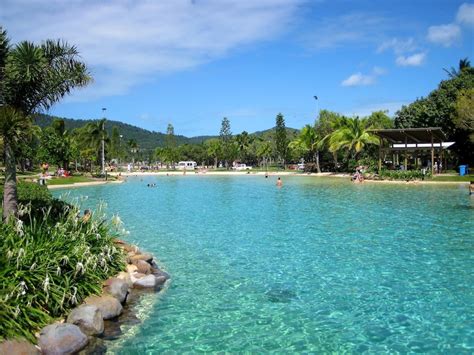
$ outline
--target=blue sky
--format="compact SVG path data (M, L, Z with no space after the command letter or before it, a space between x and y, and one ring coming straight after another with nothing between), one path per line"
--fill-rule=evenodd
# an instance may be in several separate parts
M77 46L95 79L93 84L76 92L52 108L49 113L70 118L98 118L102 116L101 107L107 107L107 118L122 121L155 131L165 131L167 124L172 123L177 134L192 136L218 133L223 116L230 118L233 133L261 130L274 126L276 113L284 113L287 126L297 128L314 121L319 109L327 109L350 115L366 115L375 110L385 109L392 115L403 105L429 93L446 75L442 68L457 66L459 59L469 57L474 64L474 3L454 0L369 1L361 0L193 0L146 1L138 0L99 1L71 0L1 0L0 21L14 42L25 39L37 42L47 38L61 38Z

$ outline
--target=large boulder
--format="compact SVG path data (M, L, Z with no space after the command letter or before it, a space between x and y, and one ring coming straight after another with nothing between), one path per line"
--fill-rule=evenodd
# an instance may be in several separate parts
M129 286L127 282L125 280L115 277L116 278L111 278L105 281L105 288L106 292L113 296L123 304L126 300L127 296L129 292Z
M136 265L129 264L126 268L128 273L132 273L137 272L138 268Z
M131 289L132 285L133 287L133 282L131 280L130 274L127 272L122 272L124 271L118 273L117 277L118 278L125 281Z
M120 302L114 297L110 295L103 295L101 296L90 296L85 299L85 303L88 305L93 305L97 307L100 311L102 315L103 319L107 320L108 319L114 318L118 316L122 313L123 308Z
M11 355L39 355L40 353L38 349L33 345L29 342L25 340L7 340L0 343L0 354Z
M79 326L80 330L87 335L99 335L103 333L104 329L104 323L102 314L98 307L94 305L81 305L71 311L66 322Z
M134 282L134 287L137 288L152 288L156 286L156 280L155 276L150 274L138 279L135 279ZM133 281L133 276L132 279Z
M43 354L50 355L55 355L72 354L77 352L84 348L88 344L88 339L86 335L82 333L79 327L73 324L65 323L56 323L45 327L41 330L38 344L40 347Z
M155 280L156 286L160 286L162 285L166 282L167 278L164 276L155 276Z
M140 273L146 274L150 274L151 270L151 265L147 262L143 260L137 260L134 265L138 266L137 267L137 271Z
M146 253L142 253L144 254L137 254L130 257L130 259L131 263L135 264L136 261L141 260L151 263L153 261L153 257L152 254Z

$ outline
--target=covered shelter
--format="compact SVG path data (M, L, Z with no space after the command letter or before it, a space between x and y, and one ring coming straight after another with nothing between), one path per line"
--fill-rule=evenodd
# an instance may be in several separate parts
M443 151L455 143L453 142L446 142L446 136L439 127L428 127L424 128L412 128L390 129L374 129L369 131L380 138L379 153L379 172L382 167L382 158L385 153L393 153L398 162L400 152L404 154L404 166L407 170L408 162L408 153L427 152L431 152L431 173L434 174L435 158L435 152L437 153L439 161L438 166L442 167Z

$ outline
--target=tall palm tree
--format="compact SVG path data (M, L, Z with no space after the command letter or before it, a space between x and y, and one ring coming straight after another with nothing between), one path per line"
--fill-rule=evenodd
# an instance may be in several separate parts
M24 115L21 111L15 109L9 106L0 106L0 133L3 143L3 151L5 167L5 177L3 203L3 219L8 220L12 215L16 215L18 211L17 189L16 178L16 161L14 152L14 148L22 143L26 143L33 132L33 127L32 120Z
M107 133L105 126L106 118L87 124L84 131L81 139L83 144L88 148L93 149L99 159L102 163L104 160L102 149L102 141L108 142L109 141ZM102 171L104 171L104 167L101 165Z
M363 150L366 145L371 144L379 145L379 141L378 137L368 131L368 127L367 120L356 118L347 118L343 124L335 131L331 135L329 138L329 149L331 152L335 152L341 149L347 149L347 157L351 156L352 158L356 159L358 154Z
M85 64L78 60L78 50L64 42L48 40L39 45L26 41L21 42L12 47L10 46L6 31L0 28L0 105L7 106L13 109L1 110L4 115L29 117L33 112L43 109L47 110L75 88L87 85L91 79ZM7 198L3 212L4 220L12 214L16 214L17 209L16 180L12 180L15 176L11 174L6 174L4 194ZM16 170L15 159L12 148L10 157L5 160L6 170L11 171ZM6 121L12 119L7 117L2 119Z
M321 174L319 156L319 152L324 142L323 138L319 136L315 128L307 123L302 129L298 137L289 144L290 148L299 149L305 153L310 154L312 158L316 165L317 172Z
M243 131L242 133L235 136L235 140L237 144L238 148L239 158L242 160L244 160L247 153L247 151L251 143L251 139L248 133L249 132Z
M258 145L257 148L257 152L256 150L257 157L261 158L266 168L267 171L268 169L268 161L270 158L272 154L272 145L269 141L261 140Z

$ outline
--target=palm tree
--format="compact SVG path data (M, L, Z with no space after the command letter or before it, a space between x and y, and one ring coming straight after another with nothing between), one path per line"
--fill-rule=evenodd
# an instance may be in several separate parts
M251 140L249 135L248 132L244 131L242 133L235 136L235 140L237 144L238 148L239 158L242 160L244 160L247 153L247 151L251 143Z
M81 139L83 144L87 147L94 150L98 159L100 156L100 160L103 164L105 157L101 156L106 153L102 153L102 141L108 142L107 130L105 130L105 126L106 118L93 122L87 124L84 131ZM104 167L102 163L102 171L104 171Z
M463 71L472 69L471 64L467 57L463 59L460 59L458 66L458 70L453 67L452 66L450 70L443 68L443 69L448 75L451 79L454 78L458 77Z
M14 148L18 146L22 143L26 143L33 132L32 120L24 115L21 111L15 109L9 106L2 106L0 109L0 134L3 141L3 147L5 167L5 177L3 203L3 219L8 220L12 215L16 216L18 209L16 174L16 161L14 152Z
M257 147L257 152L256 150L257 157L261 158L266 168L267 171L268 169L268 161L271 156L272 152L272 145L269 141L261 140Z
M331 135L329 138L329 151L334 152L338 151L341 149L347 149L347 158L350 154L355 160L359 153L363 150L366 145L371 144L379 145L379 141L378 137L368 131L367 119L361 119L357 118L347 118L343 124L335 131Z
M315 128L307 123L302 129L298 137L289 144L289 147L295 149L299 149L305 153L307 153L311 155L316 165L317 172L321 173L320 167L319 156L319 152L323 145L324 141L318 134Z
M135 161L135 154L138 152L139 148L137 141L134 139L129 139L127 143L127 144L129 147L130 151L132 154L132 165L134 165Z
M33 113L42 109L48 109L60 100L74 88L87 85L91 80L85 64L78 60L78 53L76 48L64 42L48 40L39 46L24 40L11 48L6 31L0 27L0 106L10 107L1 111L6 117L0 118L5 122L11 121L18 122L29 117ZM15 174L8 173L5 178L4 196L7 196L3 213L4 219L17 212L17 199ZM5 157L5 168L10 172L16 169L14 151L12 146L9 152ZM15 144L15 140L13 140L7 144Z

